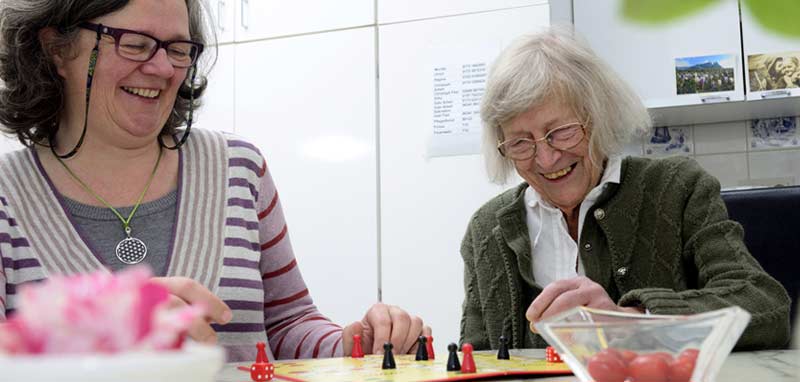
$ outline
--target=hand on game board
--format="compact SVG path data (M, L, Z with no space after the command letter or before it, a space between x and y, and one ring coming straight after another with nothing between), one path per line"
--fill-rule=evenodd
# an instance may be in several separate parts
M634 307L621 307L616 305L601 286L585 276L579 276L572 278L555 281L547 286L531 304L526 313L526 317L530 322L530 329L535 333L534 323L577 306L585 306L593 308L633 313L644 313L642 309Z
M232 313L230 308L220 299L202 285L192 279L184 277L158 277L151 280L164 286L169 290L171 294L169 303L171 307L200 304L205 307L206 312L204 316L196 320L189 329L188 333L189 337L198 342L211 344L215 344L217 339L216 333L210 325L211 322L222 324L228 323L232 318Z
M361 321L356 321L343 329L343 355L349 355L353 346L353 335L357 334L361 336L362 348L366 354L382 354L384 342L391 342L394 346L394 354L404 354L416 352L417 339L420 335L431 336L431 328L425 325L420 317L410 315L400 307L379 303L372 306Z

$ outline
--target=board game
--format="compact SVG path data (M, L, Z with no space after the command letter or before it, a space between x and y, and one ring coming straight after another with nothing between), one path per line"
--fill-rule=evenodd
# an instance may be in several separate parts
M550 363L539 357L526 356L512 353L510 360L498 360L496 352L475 352L474 356L477 372L467 374L446 371L447 354L430 361L414 361L415 355L395 355L397 369L382 370L382 355L368 355L363 358L336 358L283 361L275 362L275 381L310 382L336 382L353 381L374 382L383 381L390 382L413 381L461 381L508 376L525 377L551 375L568 375L573 374L565 363Z

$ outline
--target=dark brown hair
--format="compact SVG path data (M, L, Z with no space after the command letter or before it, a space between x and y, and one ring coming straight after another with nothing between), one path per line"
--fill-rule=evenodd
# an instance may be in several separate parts
M69 48L78 35L78 24L120 10L128 4L130 0L3 0L0 4L0 78L3 82L0 91L0 130L15 135L24 145L43 144L58 131L61 113L64 106L64 81L58 74L50 53ZM171 114L162 129L162 134L173 134L177 128L185 124L190 110L200 106L200 98L207 85L207 79L200 69L194 84L184 81L179 90ZM203 9L200 0L186 0L189 17L190 38L194 41L207 45L208 35ZM51 46L42 46L39 37L39 31L52 26L59 34ZM190 93L194 91L194 104L190 100ZM214 61L202 59L202 63Z

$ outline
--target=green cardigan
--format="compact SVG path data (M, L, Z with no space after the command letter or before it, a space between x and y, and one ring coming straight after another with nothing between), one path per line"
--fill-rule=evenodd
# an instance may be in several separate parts
M643 306L655 314L693 314L736 304L751 313L752 319L736 346L740 349L783 347L789 340L789 298L782 286L765 272L749 253L743 241L743 230L739 224L729 219L721 197L719 183L691 159L680 157L656 160L628 157L622 163L620 184L608 184L597 202L587 213L578 246L587 277L602 285L612 299L622 306ZM542 338L530 331L524 312L541 291L532 278L531 247L525 218L524 191L529 185L522 184L490 200L472 216L461 246L464 269L465 296L461 324L461 343L472 343L475 349L497 349L499 335L505 335L513 348L546 347Z

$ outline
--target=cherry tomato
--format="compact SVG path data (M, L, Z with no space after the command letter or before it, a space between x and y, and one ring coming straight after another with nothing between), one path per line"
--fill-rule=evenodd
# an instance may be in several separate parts
M627 375L626 367L623 361L612 352L599 352L588 359L587 368L590 375L591 375L595 382L623 382Z
M626 365L628 364L639 355L635 352L630 350L621 350L620 352L623 359Z
M688 357L679 357L669 364L669 382L690 382L690 379L695 366L695 361Z
M687 358L696 361L697 358L699 354L699 349L690 348L686 349L679 354L678 358Z
M595 354L600 354L612 356L617 358L621 360L624 360L620 351L614 348L606 348Z
M670 353L664 352L655 352L653 353L648 353L651 355L660 357L666 361L668 363L672 362L674 359L674 358Z
M638 355L628 366L628 374L635 382L668 382L669 369L669 365L663 354L653 353L651 354Z

